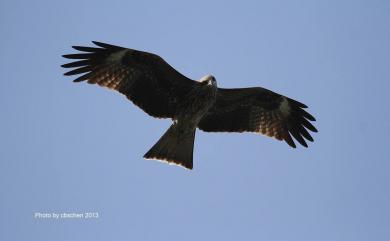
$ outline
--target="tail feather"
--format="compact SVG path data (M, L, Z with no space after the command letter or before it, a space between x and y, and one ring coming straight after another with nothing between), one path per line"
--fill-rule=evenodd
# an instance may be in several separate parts
M175 164L183 167L189 169L193 169L193 150L195 134L195 129L192 131L183 133L178 130L177 125L173 124L158 141L144 156L145 159L155 159L165 161L171 164Z

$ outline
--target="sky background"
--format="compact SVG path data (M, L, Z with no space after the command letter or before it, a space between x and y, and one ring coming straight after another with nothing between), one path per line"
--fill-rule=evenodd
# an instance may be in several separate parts
M1 50L0 64L0 240L151 240L173 240L192 241L205 240L330 241L390 240L390 150L389 146L390 120L389 96L390 84L390 0L289 1L272 0L264 1L34 1L1 0L0 5ZM137 49L157 53L183 74L196 80L211 72L221 87L261 86L303 102L317 119L316 126L319 130L309 148L293 149L283 142L253 134L217 134L197 132L195 143L193 171L153 161L145 161L142 157L170 125L170 121L152 119L119 94L96 86L71 83L72 78L64 77L60 65L66 62L60 55L73 52L70 45L91 45L91 39ZM78 213L99 212L98 219L34 219L34 212Z

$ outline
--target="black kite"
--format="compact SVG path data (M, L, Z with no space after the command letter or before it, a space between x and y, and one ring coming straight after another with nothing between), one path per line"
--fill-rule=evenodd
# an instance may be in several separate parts
M193 147L196 128L208 132L251 132L258 133L284 141L292 147L296 148L292 135L301 145L308 147L305 140L314 141L308 131L317 132L317 130L309 121L315 121L314 117L304 110L307 106L297 101L260 87L230 89L218 88L215 78L210 74L197 81L191 80L177 71L160 57L154 54L121 47L98 42L93 42L97 47L72 46L83 53L63 55L66 59L75 59L76 61L61 66L65 68L76 68L64 74L69 76L83 74L73 82L86 81L91 84L97 84L117 91L123 94L136 105L150 115L157 118L169 118L173 119L173 124L152 148L145 154L143 158L163 160L189 169L193 169Z

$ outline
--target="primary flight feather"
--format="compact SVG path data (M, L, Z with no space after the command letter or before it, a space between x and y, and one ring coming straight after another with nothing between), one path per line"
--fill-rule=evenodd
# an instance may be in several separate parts
M307 106L297 101L260 87L231 89L218 88L215 78L211 75L207 75L198 81L191 80L177 71L159 56L154 54L93 41L96 47L72 46L81 53L64 55L62 56L76 61L62 65L63 68L75 68L64 74L68 76L82 74L74 82L86 81L91 84L97 84L117 91L123 94L136 105L150 115L157 118L169 118L173 119L173 124L152 148L143 157L147 159L155 159L182 166L189 169L193 169L193 148L196 128L209 132L251 132L258 133L284 141L292 147L296 147L293 138L307 148L306 140L313 141L309 131L317 132L317 129L310 123L316 119L304 110Z

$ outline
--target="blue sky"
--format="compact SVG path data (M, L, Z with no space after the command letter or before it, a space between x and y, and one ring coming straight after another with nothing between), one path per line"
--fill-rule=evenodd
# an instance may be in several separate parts
M390 88L390 1L384 1L214 1L5 1L0 2L1 51L0 60L0 197L0 240L245 240L290 241L294 240L329 241L390 240L389 150L390 114L388 95ZM157 53L183 74L194 79L212 72L221 87L261 86L303 102L317 119L318 134L313 135L315 142L307 148L291 149L284 143L255 134L216 134L197 132L195 143L193 171L142 159L143 154L154 144L170 125L169 120L157 120L148 116L117 93L83 83L75 84L62 75L63 54L72 52L70 45L90 45L91 39ZM34 219L34 212L78 213L99 212L99 219Z

